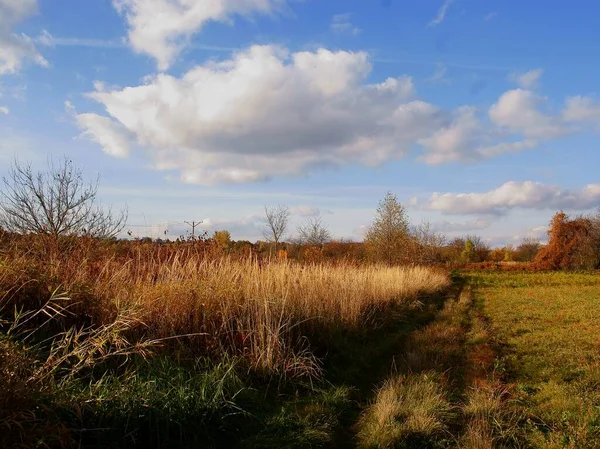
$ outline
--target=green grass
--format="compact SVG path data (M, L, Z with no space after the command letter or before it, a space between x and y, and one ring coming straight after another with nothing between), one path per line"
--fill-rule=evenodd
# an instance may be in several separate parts
M514 384L523 412L524 419L521 424L526 432L528 445L538 448L597 448L600 440L600 276L591 273L470 273L470 281L477 289L477 298L481 301L485 315L490 319L494 332L503 344L503 357L497 365Z

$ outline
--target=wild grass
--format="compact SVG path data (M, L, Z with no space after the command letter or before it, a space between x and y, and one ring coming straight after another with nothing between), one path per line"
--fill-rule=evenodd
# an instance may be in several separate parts
M300 438L310 446L331 440L341 409L347 406L348 390L328 387L302 405L305 389L315 390L323 378L322 357L327 357L329 340L348 331L375 328L396 318L388 311L418 307L423 296L442 290L451 283L446 273L423 267L392 267L380 265L305 265L284 261L265 262L250 258L210 257L184 247L164 253L160 247L117 251L108 244L79 246L71 241L68 251L59 253L3 246L0 251L0 420L5 429L0 445L85 447L130 446L135 443L147 447L228 446L231 441L271 441ZM297 392L289 400L290 409L282 415L265 404L279 402L285 391ZM256 428L256 420L272 424L277 431L266 433ZM113 429L106 438L85 429ZM230 440L231 429L246 429L236 439Z
M448 429L446 424L453 414L453 408L448 399L443 387L443 381L437 373L433 372L393 377L385 381L377 392L375 399L371 406L367 408L359 423L358 446L364 448L391 448L398 447L403 443L411 447L427 446Z
M523 425L527 435L527 444L532 447L547 448L569 447L578 448L596 448L600 439L600 412L598 408L600 401L600 360L598 346L600 304L599 300L600 276L595 273L484 273L472 273L471 277L479 287L479 294L483 301L484 312L491 320L494 330L505 346L505 355L500 365L515 385L523 413L528 418Z
M332 327L349 328L373 324L388 305L414 302L417 296L437 291L449 284L446 274L422 267L349 266L301 265L284 261L263 264L254 259L236 260L225 257L214 260L196 256L184 258L176 254L168 260L146 259L121 260L113 257L98 264L88 264L84 261L59 260L32 273L31 260L24 258L13 260L3 266L0 276L0 295L4 290L4 308L31 307L31 289L62 288L67 293L63 302L56 302L56 307L71 307L60 316L69 321L68 313L84 315L92 326L114 326L115 320L130 320L129 334L153 340L185 336L190 343L207 352L226 352L243 355L254 369L265 372L275 371L292 375L316 374L317 365L308 357L306 335L325 332Z

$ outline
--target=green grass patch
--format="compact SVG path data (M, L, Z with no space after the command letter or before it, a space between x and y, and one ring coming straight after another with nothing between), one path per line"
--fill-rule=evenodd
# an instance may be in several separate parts
M600 276L593 273L505 273L470 273L470 280L477 288L477 297L483 301L483 310L490 319L495 332L504 345L504 358L498 365L516 386L526 418L522 425L526 427L528 442L532 447L547 448L596 448L600 439L600 319Z

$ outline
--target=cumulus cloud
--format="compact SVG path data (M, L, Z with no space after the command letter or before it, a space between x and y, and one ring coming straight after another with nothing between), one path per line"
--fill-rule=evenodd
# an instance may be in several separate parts
M130 153L132 146L143 148L153 169L179 172L181 181L200 184L241 183L266 180L275 177L303 176L318 170L356 164L373 167L418 152L421 161L430 164L481 160L534 148L541 141L558 137L574 130L574 124L566 120L563 114L549 112L543 108L545 99L528 90L516 89L504 93L488 111L466 105L453 110L445 110L418 98L411 77L401 76L370 84L366 82L372 69L368 55L364 52L332 51L325 49L292 53L282 47L266 45L253 47L234 53L230 59L218 62L212 61L195 67L178 77L163 73L146 77L142 85L120 88L100 82L94 83L95 91L86 94L104 107L107 115L89 114L77 115L77 124L89 138L102 145L106 153L122 157Z
M454 2L454 0L445 0L445 1L440 8L437 13L436 17L429 22L429 26L436 26L440 24L444 21L448 11L450 7Z
M0 0L0 75L17 73L27 61L32 61L42 66L48 66L48 62L37 50L33 39L26 35L14 33L13 29L15 25L32 15L37 11L37 0Z
M600 104L591 97L581 96L567 97L565 108L563 112L563 119L570 122L580 122L591 121L600 123Z
M189 43L192 36L199 31L209 21L224 22L230 22L234 16L245 16L253 14L269 14L285 3L285 0L214 0L206 1L184 0L113 0L113 6L125 19L128 25L128 43L135 52L149 55L156 59L159 70L167 70L179 54Z
M538 87L540 79L544 72L543 68L537 68L524 73L517 73L513 72L509 75L509 79L517 83L521 88L526 89L533 89Z
M353 25L351 21L351 13L346 13L344 14L337 14L333 16L332 21L330 25L331 30L335 33L340 34L348 34L356 36L361 33L361 29Z
M600 206L600 184L590 184L581 189L563 189L558 186L529 181L521 182L510 181L493 190L483 193L434 193L430 198L424 209L438 211L449 214L486 214L505 215L513 208L542 209L550 209L585 210Z
M500 98L497 103L492 106L489 111L490 120L495 124L506 129L511 132L521 134L527 138L543 138L548 139L557 137L568 133L572 130L562 121L560 116L542 112L541 107L545 99L537 95L532 91L519 88L507 91Z
M131 148L134 143L134 137L121 124L107 117L91 113L77 114L74 105L69 101L65 101L65 109L68 115L74 119L76 124L82 131L81 137L86 138L100 145L104 152L109 155L118 158L123 158L128 156Z
M10 113L9 108L4 106L0 106L0 113L7 115Z
M431 136L419 140L419 144L423 147L424 153L420 159L429 164L437 164L461 161L468 161L472 162L497 156L501 154L518 152L535 147L538 141L531 139L504 141L506 134L482 122L477 115L478 111L475 107L466 106L458 108Z
M325 49L289 54L286 50L272 46L254 46L246 51L237 53L231 60L198 66L179 78L164 74L148 78L145 85L117 90L101 90L88 95L103 105L113 121L118 123L136 137L137 142L147 149L155 168L161 170L180 170L182 180L192 183L211 184L226 182L244 182L261 180L276 175L299 175L321 167L358 163L373 166L404 155L416 139L429 132L437 120L438 109L421 101L410 101L415 91L410 77L390 78L379 84L361 84L371 69L366 53L332 52ZM98 140L102 138L95 129L88 129Z

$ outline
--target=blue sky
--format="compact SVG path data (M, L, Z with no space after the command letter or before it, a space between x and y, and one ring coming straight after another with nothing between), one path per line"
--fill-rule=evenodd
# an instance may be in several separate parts
M4 173L14 157L43 167L49 157L68 156L92 177L100 173L102 201L117 207L128 205L131 229L135 235L179 234L185 230L184 220L205 220L206 230L229 229L235 239L259 239L263 205L286 204L292 209L294 226L319 209L336 237L360 239L385 191L392 190L406 206L414 223L426 220L451 236L472 233L482 235L494 244L516 243L524 236L544 236L546 223L558 208L574 214L589 212L600 205L598 134L600 127L600 100L597 89L600 31L597 26L600 5L593 1L536 1L258 0L149 0L0 0L0 172Z

